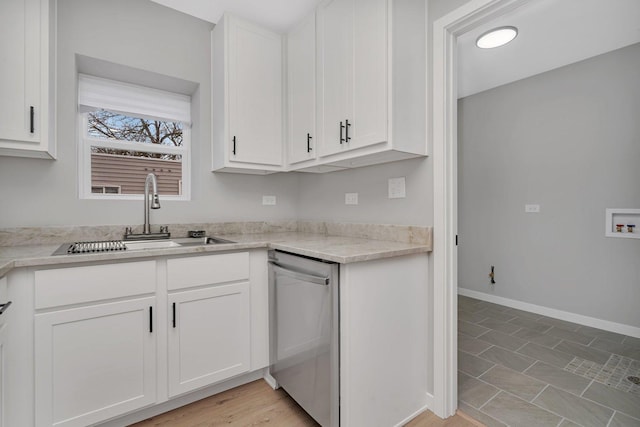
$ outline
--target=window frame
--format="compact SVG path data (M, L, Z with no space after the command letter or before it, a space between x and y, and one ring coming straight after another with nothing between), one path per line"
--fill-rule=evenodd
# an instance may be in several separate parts
M88 133L88 113L82 112L77 112L78 135L78 193L80 199L91 200L144 200L144 194L108 194L92 193L91 170L91 147L98 147L125 150L131 150L147 152L180 155L182 159L182 174L181 183L182 195L166 195L160 194L161 200L180 201L191 201L191 125L183 122L183 135L182 146L176 147L120 140L90 137ZM134 116L133 112L127 114Z

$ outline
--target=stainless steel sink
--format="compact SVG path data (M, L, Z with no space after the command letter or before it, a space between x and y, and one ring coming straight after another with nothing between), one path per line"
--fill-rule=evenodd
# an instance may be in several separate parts
M119 240L113 241L98 241L67 243L62 245L52 254L55 255L81 254L120 251L127 250L133 250L131 251L170 248L225 244L231 244L235 242L217 237L202 237L198 238L184 238L172 239L150 240L126 241Z
M181 246L187 246L208 245L224 244L237 243L232 241L224 239L217 237L202 237L200 238L192 238L178 239Z
M159 249L164 248L180 247L180 244L172 240L159 240L155 241L130 241L125 242L125 247L129 250Z

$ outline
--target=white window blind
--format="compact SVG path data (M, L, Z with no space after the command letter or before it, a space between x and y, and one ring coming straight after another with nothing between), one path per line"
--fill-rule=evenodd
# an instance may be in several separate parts
M164 121L179 122L190 125L191 119L190 105L191 101L190 96L125 83L83 74L79 74L78 87L78 95L79 111L83 113L103 109L128 115L149 119L159 119Z

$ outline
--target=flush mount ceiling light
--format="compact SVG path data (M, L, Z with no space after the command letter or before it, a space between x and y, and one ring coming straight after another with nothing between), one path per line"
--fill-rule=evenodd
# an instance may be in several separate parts
M483 49L488 49L502 46L512 41L517 36L518 32L517 28L512 26L504 26L489 30L478 37L476 41L476 46Z

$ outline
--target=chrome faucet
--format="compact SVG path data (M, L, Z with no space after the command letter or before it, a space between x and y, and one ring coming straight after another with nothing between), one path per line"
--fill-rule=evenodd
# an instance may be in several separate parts
M144 188L144 221L143 234L151 234L149 218L150 214L150 209L158 209L161 207L159 201L159 197L157 187L157 181L156 177L153 173L149 173L146 178ZM149 184L153 185L152 186L152 192L151 196L153 200L150 206L149 201Z

